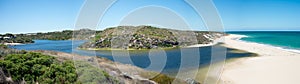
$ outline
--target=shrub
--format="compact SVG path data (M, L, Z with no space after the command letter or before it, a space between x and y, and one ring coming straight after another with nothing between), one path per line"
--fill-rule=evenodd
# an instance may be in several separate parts
M22 81L24 79L27 83L31 83L38 82L43 84L44 83L72 83L76 82L77 78L77 76L73 62L68 60L63 62L60 62L55 59L55 57L50 56L41 54L39 53L27 52L29 53L21 54L10 54L6 56L4 56L4 60L0 60L0 65L5 73L10 73L10 74L14 82Z

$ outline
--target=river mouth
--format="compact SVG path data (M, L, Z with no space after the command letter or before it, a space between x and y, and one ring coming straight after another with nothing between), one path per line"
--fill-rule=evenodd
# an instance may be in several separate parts
M130 64L144 69L163 73L167 75L175 77L178 74L179 70L184 70L186 73L198 71L195 79L201 82L205 79L205 75L209 69L208 65L212 64L229 59L245 57L253 56L253 53L246 52L242 51L237 52L238 50L225 47L219 45L211 46L196 48L181 48L162 50L158 51L142 50L129 50L131 51L123 50L83 50L77 49L77 45L78 46L86 41L81 41L63 40L59 41L43 40L35 40L35 43L31 44L11 46L9 47L21 50L47 50L56 51L60 52L73 53L86 56L95 56L104 57L113 61L122 63L126 64ZM212 59L213 53L217 53L220 52L225 52L217 58ZM153 65L153 63L157 63L157 65L164 65L161 67L148 68L151 64L151 60ZM190 57L186 64L182 63L182 59L186 57ZM216 50L212 51L216 47L220 48L226 51L220 51ZM219 58L219 61L211 61ZM181 52L186 50L187 52ZM199 54L195 54L196 51ZM113 54L118 52L119 54ZM132 62L128 62L128 58L130 61ZM164 60L166 62L160 62ZM120 54L120 52L125 52L123 53ZM194 51L190 53L189 51ZM148 57L151 55L153 57Z

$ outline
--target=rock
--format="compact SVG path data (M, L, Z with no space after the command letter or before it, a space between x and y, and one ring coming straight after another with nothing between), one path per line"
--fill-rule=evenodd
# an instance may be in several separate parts
M121 73L123 74L119 74L126 79L131 79L132 80L134 78L130 76L125 73Z
M188 77L185 81L188 83L186 84L200 84L200 83L193 79L189 78Z

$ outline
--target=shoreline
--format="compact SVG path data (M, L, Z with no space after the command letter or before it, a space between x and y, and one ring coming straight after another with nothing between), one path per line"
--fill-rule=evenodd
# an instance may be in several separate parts
M78 48L76 49L83 50L89 50L87 51L92 50L127 50L131 51L136 50L152 50L150 49L138 49L130 48L126 49L118 48ZM159 49L168 50L173 49L177 49L177 47L171 47L169 48L156 48Z
M249 52L258 54L258 56L254 57L238 58L229 62L226 62L221 78L220 82L224 84L287 84L297 84L300 74L298 66L300 65L300 53L298 53L282 49L278 47L265 44L261 44L252 42L249 42L238 40L246 36L242 35L231 34L225 37L225 43L223 46L236 49L247 51Z
M208 44L199 44L191 45L183 48L189 48L202 47L213 46L218 44L224 42L224 40L225 36L222 36L222 37L215 39L214 40L214 41Z
M292 56L296 54L300 54L300 53L294 52L289 50L294 50L292 49L288 50L281 47L269 45L270 44L264 44L252 42L244 41L240 40L241 38L248 37L248 36L243 35L231 34L227 36L225 36L225 41L223 46L230 48L233 48L246 51L259 54L259 55L266 56L275 56L273 55L278 56L287 55L291 56L292 54ZM264 52L264 50L271 51L271 50L274 52ZM272 53L277 51L281 53L273 54L275 53Z
M173 47L159 48L156 49L170 50L169 49L186 48L191 48L202 47L213 46L218 44L222 42L224 42L224 40L225 36L221 37L216 39L212 42L208 44L197 44L184 47ZM152 50L150 49L136 49L130 48L126 49L118 48L79 48L77 49L84 50Z
M300 55L300 50L295 49L291 48L284 48L284 46L275 46L270 44L266 44L253 42L246 41L241 40L239 40L246 37L250 37L245 35L232 34L230 34L235 36L233 37L237 37L233 39L236 40L248 43L252 43L260 45L264 45L275 48L280 49L286 51L292 52L295 53L299 53Z

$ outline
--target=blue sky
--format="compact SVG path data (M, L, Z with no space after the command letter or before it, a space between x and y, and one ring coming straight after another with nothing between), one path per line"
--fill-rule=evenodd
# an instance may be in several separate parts
M84 0L0 0L0 26L1 30L0 33L19 33L38 32L59 31L67 29L73 29L78 15L83 4L84 4ZM241 30L300 30L300 0L213 0L221 18L223 22L226 31ZM113 5L107 12L104 16L102 21L97 29L101 29L112 26L115 26L119 24L121 18L122 18L137 8L149 5L153 5L162 6L171 10L185 19L188 24L190 24L191 28L197 30L202 30L204 26L200 18L192 8L188 4L183 1L179 0L141 0L137 3L133 0L120 0Z
M231 30L300 30L300 10L300 0L214 0L216 6L221 16L226 29Z

